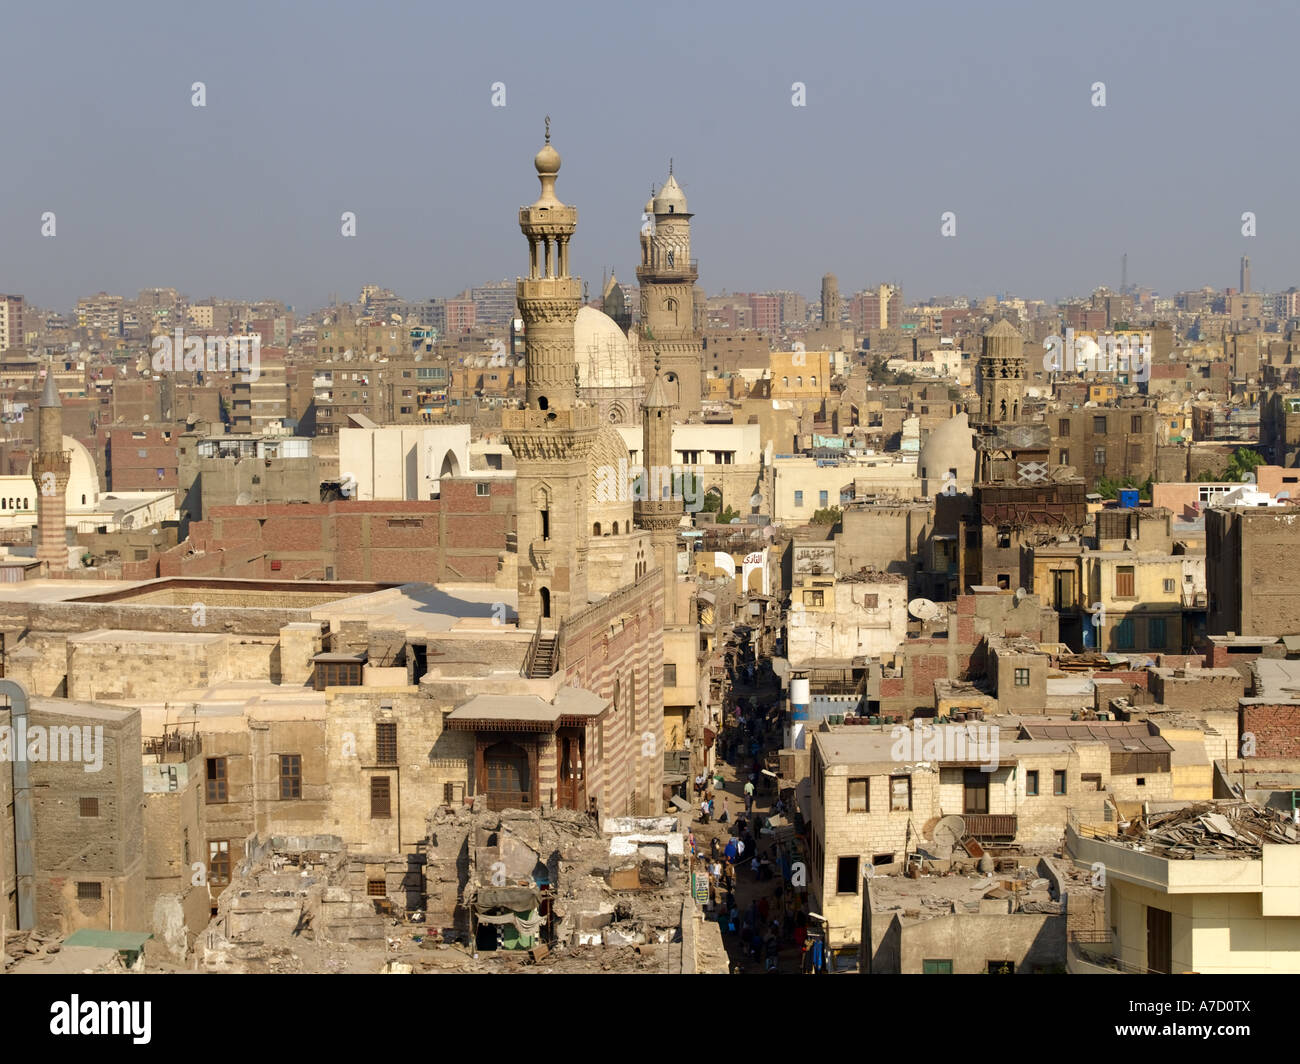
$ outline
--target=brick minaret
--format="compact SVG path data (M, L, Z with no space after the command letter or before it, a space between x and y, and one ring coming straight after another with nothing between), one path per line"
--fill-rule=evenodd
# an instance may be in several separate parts
M69 480L71 452L63 449L62 410L52 367L47 373L38 413L37 452L33 459L32 474L36 489L37 524L35 534L37 560L47 562L51 571L65 571L68 566L66 523L66 491Z

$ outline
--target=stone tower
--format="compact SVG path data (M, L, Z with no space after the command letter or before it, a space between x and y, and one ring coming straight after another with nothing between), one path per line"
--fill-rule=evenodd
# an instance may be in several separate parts
M827 273L822 280L821 295L823 324L836 327L840 324L841 306L837 277L833 274Z
M984 335L982 351L977 368L977 389L980 395L980 422L986 425L1013 423L1020 421L1026 383L1026 367L1023 351L1023 339L1018 329L1004 319L994 324Z
M665 628L678 624L677 567L677 531L682 514L682 499L673 491L672 436L674 398L671 388L656 359L656 372L643 401L643 445L645 489L639 493L633 510L637 525L650 532L655 553L664 572Z
M574 326L581 303L581 283L569 274L569 242L577 226L577 210L557 200L554 189L562 158L550 144L549 117L545 144L534 160L542 191L535 203L519 209L519 225L529 245L529 276L517 280L516 297L525 332L526 368L526 407L503 412L504 439L515 457L518 567L518 614L520 627L555 630L563 618L588 605L587 459L599 431L598 411L578 401Z
M690 217L684 193L676 181L670 165L668 180L646 205L645 213L653 216L653 227L647 222L641 232L641 262L636 272L640 286L642 335L647 341L643 349L657 352L679 421L701 406L702 347L695 309L695 284L698 278L698 263L691 258ZM651 376L647 365L644 376Z
M66 523L66 491L70 476L71 452L63 449L62 409L53 370L49 366L38 410L37 451L32 462L32 475L36 488L37 523L35 532L36 558L48 564L51 571L64 571L68 566Z

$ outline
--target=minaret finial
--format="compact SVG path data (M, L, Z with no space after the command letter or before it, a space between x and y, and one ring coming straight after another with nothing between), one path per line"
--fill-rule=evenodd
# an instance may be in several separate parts
M671 177L673 173L673 160L670 156L670 162L669 171Z
M551 120L549 115L546 115L545 120L545 142L549 145L550 137L550 126Z
M654 360L656 376L660 373L661 367L661 363L660 352L657 345L654 352Z

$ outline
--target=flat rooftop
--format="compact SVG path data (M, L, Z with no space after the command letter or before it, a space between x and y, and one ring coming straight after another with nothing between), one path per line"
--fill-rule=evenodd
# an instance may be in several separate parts
M446 633L455 630L469 630L481 634L485 631L494 631L530 638L532 633L517 630L517 590L481 584L445 584L410 583L365 594L335 599L311 611L313 619L330 620L337 617L367 621L373 627L388 627L409 632Z

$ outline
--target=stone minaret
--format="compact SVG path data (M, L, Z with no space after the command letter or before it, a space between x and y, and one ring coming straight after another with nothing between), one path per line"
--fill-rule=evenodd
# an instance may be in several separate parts
M983 347L977 368L977 389L980 395L980 422L986 425L1013 423L1020 421L1026 384L1026 367L1023 351L1023 339L1018 329L1004 319L994 324L983 336Z
M641 243L642 258L636 272L640 286L642 335L649 342L642 346L648 351L652 348L662 363L667 388L673 396L679 419L701 406L702 342L696 329L695 284L698 278L698 263L691 258L691 218L684 193L676 181L670 164L668 180L647 205L647 212L654 215L653 232L642 232ZM650 377L649 366L644 368L645 376Z
M32 475L36 488L37 523L35 533L36 559L48 563L50 571L64 571L68 566L66 523L66 491L70 476L71 452L63 449L62 410L53 370L49 366L38 410L38 445L32 466Z
M599 431L598 410L578 402L574 325L581 303L581 283L569 275L569 242L577 226L577 210L557 200L554 189L562 158L550 144L548 117L546 143L534 160L542 191L535 203L519 209L519 225L529 244L529 274L516 285L517 302L525 330L526 370L526 408L503 411L504 437L516 460L516 486L519 625L555 631L562 619L587 605L588 483L587 458Z
M646 489L634 504L635 521L640 527L650 532L654 549L664 573L665 627L678 624L677 567L677 531L682 514L682 498L674 496L672 456L673 393L656 358L655 374L643 401L643 449Z
M835 275L829 273L823 276L821 290L822 312L823 324L838 327L840 323L841 305L837 279Z

